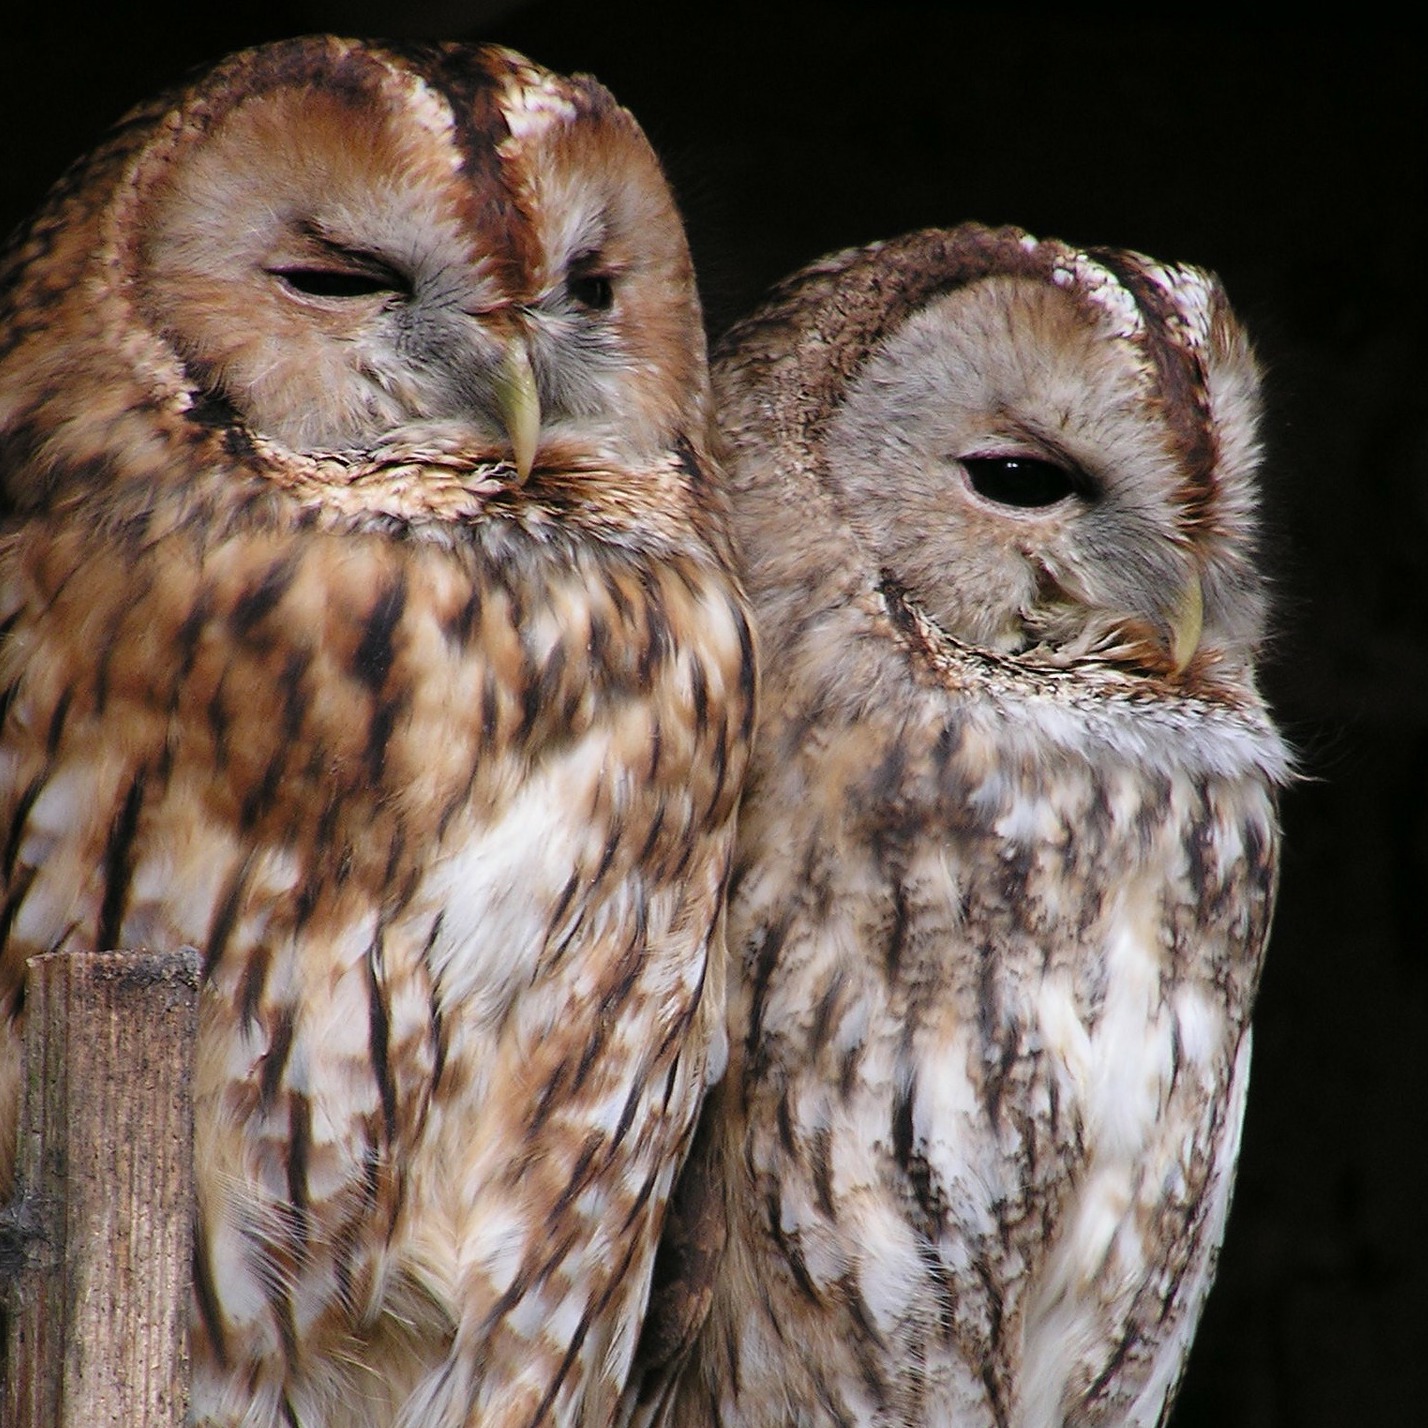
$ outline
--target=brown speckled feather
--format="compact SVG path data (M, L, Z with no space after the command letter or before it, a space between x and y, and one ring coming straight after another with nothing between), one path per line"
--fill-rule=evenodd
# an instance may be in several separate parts
M205 966L196 1094L199 1194L194 1323L194 1416L210 1425L597 1425L611 1418L631 1360L666 1202L706 1085L723 1066L723 897L753 715L753 645L729 558L697 304L683 235L655 160L631 119L591 79L562 80L498 49L376 47L314 38L247 53L133 117L62 185L7 264L0 414L7 521L0 542L0 834L4 840L0 1007L0 1188L10 1176L26 957L52 949L196 945ZM526 477L516 431L534 408L541 428Z
M644 1411L675 1425L1157 1425L1167 1416L1223 1234L1246 1088L1249 1016L1269 927L1278 857L1276 794L1290 763L1253 682L1266 602L1254 522L1258 372L1216 282L1199 271L967 225L826 258L785 283L724 341L715 369L736 519L766 672L730 899L730 1073L707 1109L678 1197L719 1196L727 1239L706 1321L672 1403L649 1391Z

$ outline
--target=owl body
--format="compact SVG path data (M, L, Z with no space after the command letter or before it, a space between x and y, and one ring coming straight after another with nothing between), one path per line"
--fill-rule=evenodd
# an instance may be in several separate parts
M1257 375L1238 327L1206 275L969 226L838 256L792 279L728 338L715 373L765 671L757 742L730 898L730 1072L709 1105L687 1178L721 1196L729 1243L669 1422L691 1424L1057 1425L1162 1423L1183 1366L1225 1225L1248 1075L1249 1017L1276 887L1276 795L1288 758L1252 682L1265 598L1252 566Z
M5 941L0 956L0 1181L10 1178L25 958L47 950L196 946L204 964L195 1091L197 1169L193 1418L207 1424L515 1424L608 1422L629 1365L665 1206L706 1083L722 1069L723 892L752 713L752 648L708 447L709 399L687 250L656 162L635 125L592 80L561 80L499 49L391 50L317 38L238 55L182 94L137 113L64 185L10 259L0 405L8 515L0 556Z

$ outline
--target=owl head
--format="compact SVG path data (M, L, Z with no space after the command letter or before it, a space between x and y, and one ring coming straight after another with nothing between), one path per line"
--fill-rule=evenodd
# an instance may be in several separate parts
M949 636L977 648L1062 662L1092 655L1175 679L1246 664L1264 633L1265 599L1257 558L1259 369L1216 279L1204 271L1110 250L1081 251L1014 230L968 227L921 233L829 260L790 280L764 314L801 309L793 378L811 398L782 408L803 461L858 551L857 561L900 589ZM736 330L725 347L726 386L740 390L739 374L768 345ZM729 405L732 428L742 421L736 394Z
M122 450L124 468L175 466L172 449L223 449L233 461L272 454L364 453L405 441L457 448L506 463L520 478L571 442L586 461L633 464L686 438L698 443L709 412L701 320L685 237L657 160L632 117L593 78L557 76L502 48L447 45L389 47L315 36L234 55L184 90L135 111L96 154L70 174L10 258L3 277L10 334L0 358L0 431L6 432L12 501L36 500L34 485L82 470L87 484L104 481L103 454Z

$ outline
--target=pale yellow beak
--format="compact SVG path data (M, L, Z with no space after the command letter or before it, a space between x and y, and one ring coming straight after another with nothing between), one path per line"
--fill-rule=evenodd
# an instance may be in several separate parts
M496 386L497 399L512 447L515 468L522 484L529 478L540 435L541 413L536 381L525 340L518 335L509 340Z
M1199 576L1195 573L1187 582L1170 622L1171 636L1171 652L1175 673L1179 674L1189 663L1199 646L1203 630L1203 593Z

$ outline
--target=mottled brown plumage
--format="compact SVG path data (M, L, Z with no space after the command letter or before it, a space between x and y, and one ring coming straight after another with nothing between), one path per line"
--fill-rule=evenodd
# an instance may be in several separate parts
M0 400L5 522L0 542L0 826L4 839L0 1008L0 1192L10 1176L26 957L52 949L196 945L205 969L196 1090L195 1418L222 1425L596 1425L610 1420L632 1353L666 1200L706 1084L722 1068L723 893L752 717L752 643L728 557L698 306L684 237L656 161L635 124L594 80L553 76L508 51L451 46L392 49L317 37L251 51L132 115L62 183L4 264Z
M1223 1235L1245 1094L1251 1007L1270 921L1279 839L1275 802L1289 759L1254 686L1266 601L1256 521L1258 370L1217 283L1202 271L967 225L833 256L788 280L723 342L715 382L766 678L730 898L730 1073L707 1107L679 1197L728 1234L708 1315L666 1421L679 1425L1156 1425L1167 1415ZM656 1320L648 1357L677 1362L681 1339ZM676 1242L673 1268L689 1267L681 1303L698 1304L697 1258ZM642 1411L658 1410L661 1380L650 1376Z

